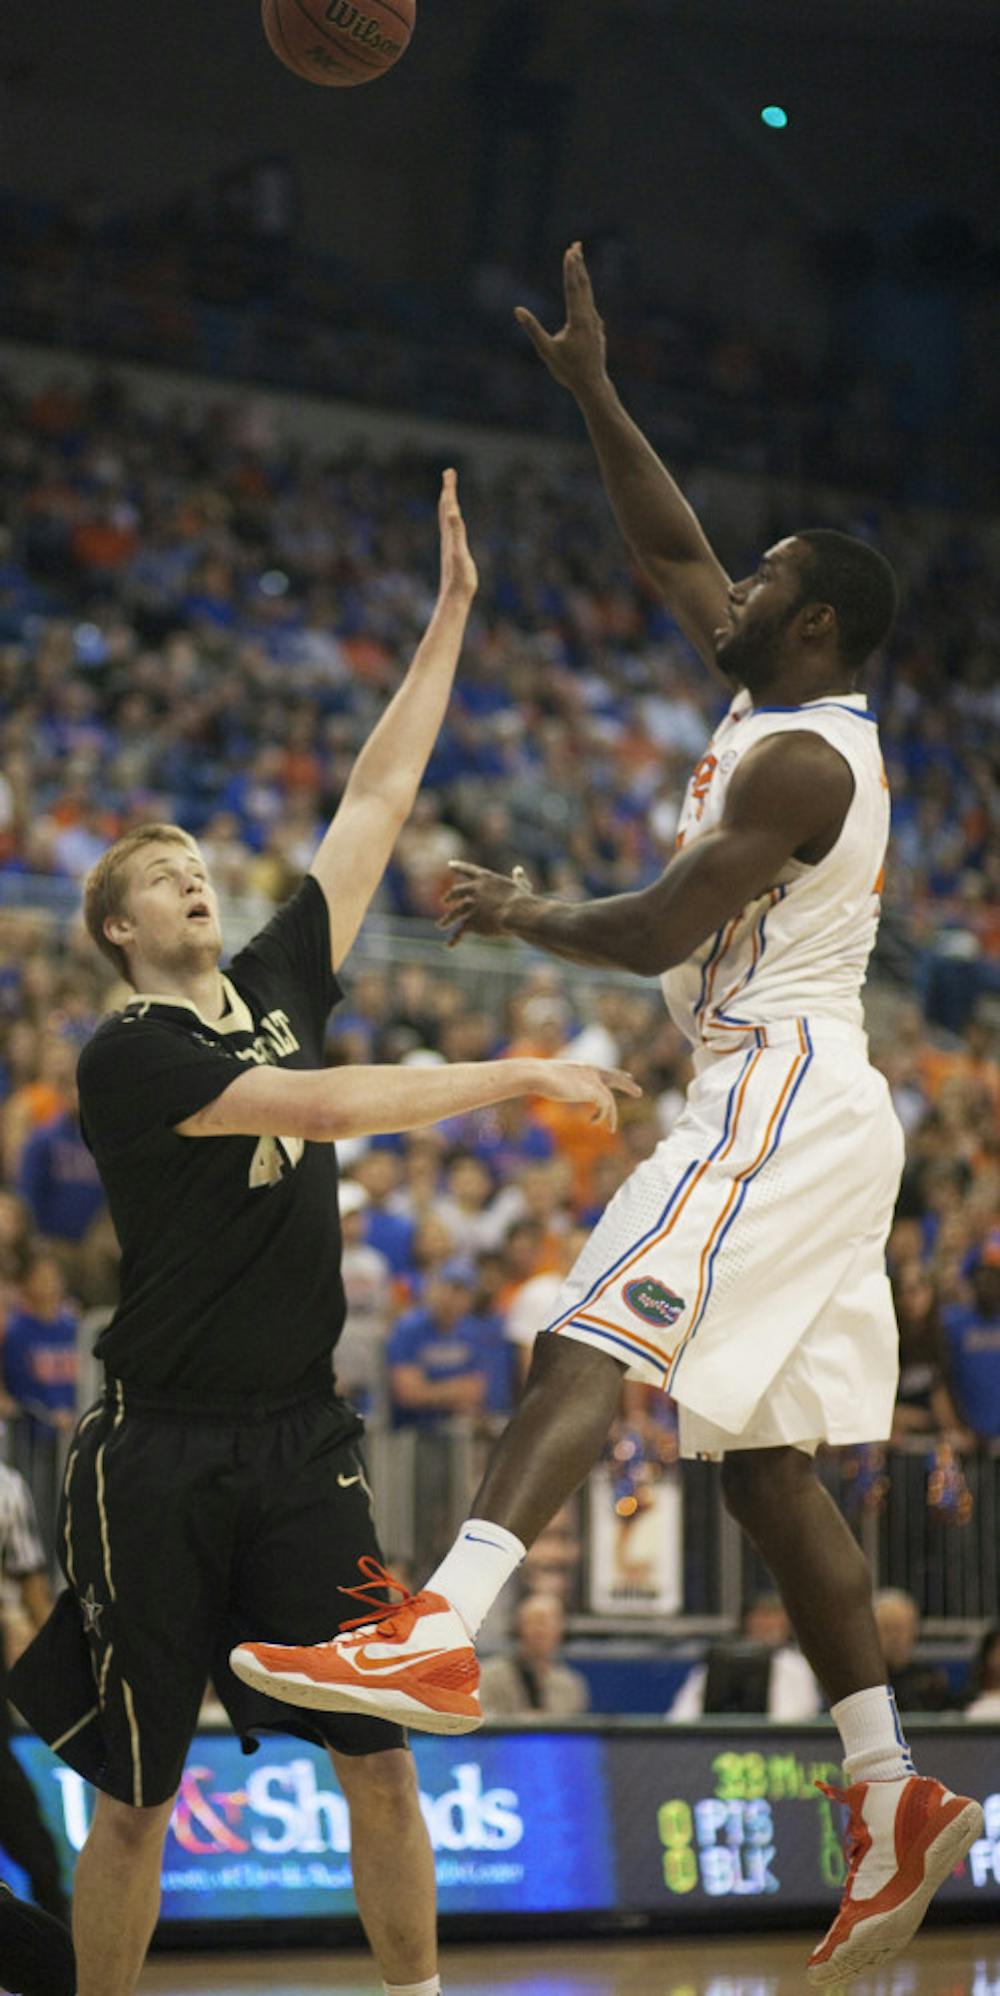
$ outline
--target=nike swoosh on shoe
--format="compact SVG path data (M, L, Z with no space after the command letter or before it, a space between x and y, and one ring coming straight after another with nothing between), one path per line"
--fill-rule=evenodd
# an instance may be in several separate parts
M363 1652L353 1654L350 1660L352 1668L357 1669L366 1674L376 1674L390 1672L398 1672L400 1668L400 1660L398 1656L379 1659L367 1657ZM419 1656L420 1667L451 1654L447 1648L440 1648L433 1651L422 1651Z

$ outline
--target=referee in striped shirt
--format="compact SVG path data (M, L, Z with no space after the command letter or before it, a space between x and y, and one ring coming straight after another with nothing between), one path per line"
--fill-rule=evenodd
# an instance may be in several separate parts
M37 1905L31 1906L15 1898L8 1885L0 1882L0 1988L20 1996L71 1996L75 1988L75 1971L56 1848L40 1813L37 1798L11 1746L6 1688L6 1664L0 1643L0 1847L27 1873ZM27 1616L36 1630L46 1619L52 1606L45 1557L29 1488L19 1473L0 1463L0 1572L17 1583Z

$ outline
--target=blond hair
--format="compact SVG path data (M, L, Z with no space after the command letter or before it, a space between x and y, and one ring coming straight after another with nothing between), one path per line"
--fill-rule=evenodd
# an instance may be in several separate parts
M124 949L112 942L105 932L105 921L126 914L127 873L128 864L134 854L149 844L160 842L179 844L194 848L194 839L179 826L166 823L147 823L127 832L106 850L87 875L84 886L83 912L87 929L97 947L127 982L133 983Z

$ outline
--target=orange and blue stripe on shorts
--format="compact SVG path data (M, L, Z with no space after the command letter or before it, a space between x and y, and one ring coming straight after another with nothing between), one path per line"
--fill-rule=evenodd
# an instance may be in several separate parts
M654 1224L595 1280L587 1294L547 1328L551 1334L577 1327L595 1333L602 1343L615 1344L633 1358L648 1364L651 1360L663 1369L662 1385L670 1390L683 1356L704 1317L711 1293L717 1256L744 1203L748 1187L778 1149L790 1109L814 1054L805 1020L798 1027L799 1047L783 1080L756 1158L733 1179L724 1205L713 1224L699 1256L698 1285L690 1323L673 1357L666 1364L662 1348L598 1314L600 1300L615 1280L670 1234L692 1193L713 1163L723 1161L735 1141L749 1083L767 1042L758 1037L757 1045L747 1052L727 1098L722 1135L706 1159L690 1161Z
M703 1247L699 1262L699 1280L691 1321L667 1369L664 1380L666 1390L673 1390L680 1365L704 1317L710 1299L717 1259L726 1237L739 1215L749 1186L777 1152L790 1110L814 1055L813 1045L806 1021L798 1022L800 1047L785 1077L756 1159L735 1178L725 1203Z
M662 1350L633 1331L594 1316L592 1308L619 1275L650 1248L669 1234L691 1194L712 1163L726 1152L735 1139L747 1081L759 1057L759 1050L751 1049L746 1054L727 1098L722 1134L707 1159L693 1159L673 1188L660 1214L646 1233L624 1250L615 1262L598 1276L582 1299L545 1328L548 1333L556 1333L571 1326L597 1330L603 1340L617 1344L637 1359L663 1361Z

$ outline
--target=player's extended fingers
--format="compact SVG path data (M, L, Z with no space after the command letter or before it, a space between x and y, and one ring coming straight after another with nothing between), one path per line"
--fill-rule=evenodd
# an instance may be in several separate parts
M455 920L469 915L474 911L477 900L476 892L466 893L453 890L442 898L442 915L439 919L444 926Z
M598 1070L601 1080L611 1089L634 1098L640 1098L643 1094L643 1088L628 1071L602 1068Z
M472 862L454 859L447 862L448 869L456 878L460 882L464 881L471 882L474 878L486 875L488 870Z
M517 321L527 333L536 351L543 360L547 361L554 342L553 337L541 325L533 313L521 306L515 308L514 315Z
M443 472L439 506L439 518L442 531L455 535L460 531L463 525L463 520L457 494L457 474L453 468L448 468Z
M592 287L581 244L578 240L567 250L564 262L564 286L568 315L576 314L587 308L595 309Z
M590 1121L596 1126L605 1128L613 1132L618 1128L618 1111L616 1097L610 1090L599 1083L596 1086L596 1102Z
M450 935L448 935L445 946L449 949L455 948L461 941L466 932L466 922L459 922Z

